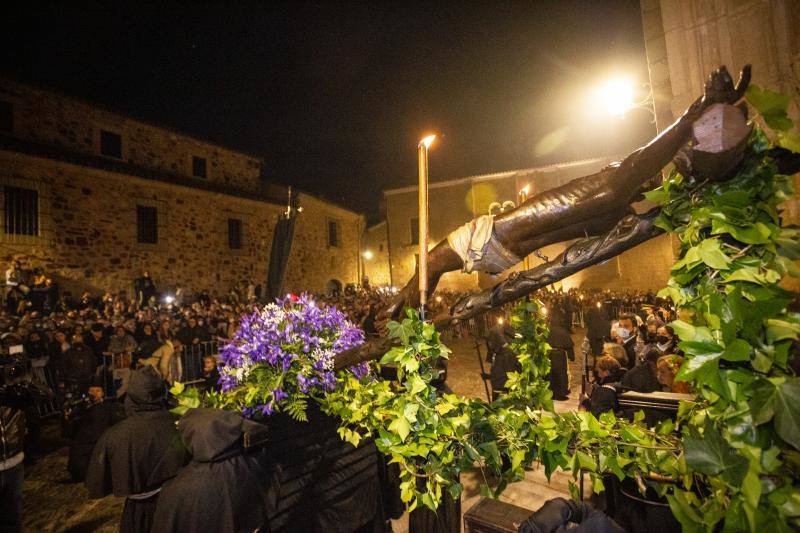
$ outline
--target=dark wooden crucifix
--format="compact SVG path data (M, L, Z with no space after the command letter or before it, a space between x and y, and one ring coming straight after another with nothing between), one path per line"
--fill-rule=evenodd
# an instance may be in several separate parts
M642 199L642 193L667 164L673 161L682 172L710 180L718 180L730 176L742 159L750 127L746 121L746 108L732 106L744 96L752 72L748 64L741 72L736 85L724 65L713 72L706 83L704 94L692 103L681 117L649 143L626 157L621 163L533 196L509 212L493 217L481 217L453 232L431 250L429 257L429 293L433 292L442 274L459 269L469 272L477 270L496 274L518 263L526 256L544 246L576 239L561 255L532 269L513 274L492 288L466 295L455 304L450 313L438 326L469 318L514 300L584 269L614 257L662 233L653 225L660 208L636 214L630 204ZM380 339L336 355L336 369L381 356L392 344L388 339ZM383 313L386 318L397 318L406 306L418 306L418 279L416 274ZM800 171L800 160L788 154L782 154L783 173Z

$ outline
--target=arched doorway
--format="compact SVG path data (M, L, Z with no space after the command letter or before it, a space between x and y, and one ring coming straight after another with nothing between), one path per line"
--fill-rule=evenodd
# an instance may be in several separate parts
M340 280L334 279L330 279L326 285L326 294L331 295L336 295L341 294L342 288L342 284Z

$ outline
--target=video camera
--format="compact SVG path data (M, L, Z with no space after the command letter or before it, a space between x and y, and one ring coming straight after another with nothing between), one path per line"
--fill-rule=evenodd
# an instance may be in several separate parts
M94 405L94 402L88 394L74 394L68 391L64 396L64 401L61 408L65 416L68 412L73 417L83 412L93 405Z

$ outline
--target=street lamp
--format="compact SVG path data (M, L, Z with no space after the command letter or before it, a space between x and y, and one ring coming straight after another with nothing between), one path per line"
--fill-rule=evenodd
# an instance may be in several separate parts
M363 258L366 260L371 260L373 257L374 256L372 251L369 250L365 250L362 254Z
M654 107L654 100L652 87L648 82L642 86L647 89L647 94L640 100L636 100L633 82L629 78L617 77L608 80L596 87L594 100L606 110L609 115L620 117L624 117L626 113L634 109L644 109L651 113L652 117L652 122L655 123L656 117Z
M418 275L419 279L420 305L420 314L421 320L425 321L425 309L427 302L428 280L427 271L428 251L428 149L437 136L433 134L421 139L418 144L419 190L418 200L419 206L419 233L418 237L419 255Z

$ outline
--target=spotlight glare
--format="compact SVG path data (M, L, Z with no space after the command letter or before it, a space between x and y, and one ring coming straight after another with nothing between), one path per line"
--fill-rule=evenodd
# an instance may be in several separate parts
M616 78L607 81L598 88L597 95L599 102L604 106L608 113L614 116L622 116L634 107L634 101L632 84L629 79L621 78Z

